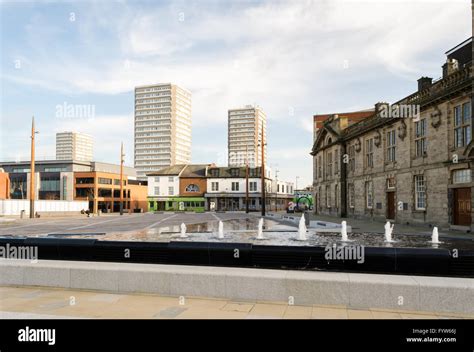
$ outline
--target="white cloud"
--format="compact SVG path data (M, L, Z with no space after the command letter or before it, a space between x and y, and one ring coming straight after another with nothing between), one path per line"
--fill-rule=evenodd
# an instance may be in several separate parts
M314 85L324 85L335 71L340 71L343 59L359 68L361 77L372 65L382 65L397 74L415 76L422 66L417 57L430 48L454 44L468 34L469 22L468 3L457 3L447 6L443 3L351 2L288 1L280 3L248 4L253 6L245 10L218 12L199 7L191 9L184 22L178 21L178 10L171 7L155 11L137 12L124 11L124 16L133 16L125 22L123 17L105 19L109 29L120 43L121 57L110 56L101 61L88 62L88 53L80 57L71 53L62 53L54 61L42 51L39 57L31 53L37 64L28 73L28 82L42 84L49 90L53 84L60 90L113 94L130 91L138 84L166 81L178 82L197 93L194 100L196 112L201 118L210 118L207 109L218 100L227 106L260 100L273 106L291 99L307 99ZM33 31L42 24L36 17L29 31ZM7 75L7 79L23 80L27 77ZM55 33L54 29L48 29L45 35L49 38ZM128 71L124 66L125 59L132 65ZM37 45L34 49L42 46L36 33ZM198 91L213 92L208 97ZM89 21L82 26L94 26ZM81 33L88 33L92 30L83 29ZM419 21L428 17L431 21ZM95 43L90 42L92 52Z
M132 91L134 86L159 82L174 82L191 90L193 94L193 124L196 132L211 123L224 126L229 108L256 102L264 108L271 123L287 120L289 106L296 109L295 127L308 134L309 144L298 160L308 162L307 153L311 146L312 115L318 112L346 111L356 105L361 109L375 104L371 97L384 95L386 86L396 80L415 83L418 76L440 74L444 51L471 35L470 3L466 1L452 1L448 4L440 1L347 1L307 1L257 2L220 4L216 2L176 3L167 6L138 8L139 3L95 3L85 11L78 11L79 42L84 50L47 51L48 45L64 33L44 18L36 17L28 27L31 38L28 48L22 49L26 65L22 70L3 72L1 78L25 85L36 85L65 94L115 94ZM133 138L130 116L110 117L130 128L126 135L105 117L87 128L91 132L109 131L110 139L101 144L101 153L112 158L116 150L110 146L120 138ZM367 92L364 85L368 78L381 81L377 92ZM286 141L275 141L274 148L280 148ZM184 12L184 21L179 21L180 11ZM349 69L343 70L343 62L349 63ZM47 24L43 31L35 30Z

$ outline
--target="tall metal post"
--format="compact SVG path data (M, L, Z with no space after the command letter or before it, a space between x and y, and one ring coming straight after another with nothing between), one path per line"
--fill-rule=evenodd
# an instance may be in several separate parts
M262 200L261 208L261 212L262 216L266 216L266 197L265 176L265 147L264 132L263 119L262 121L261 142L261 195L261 202Z
M123 141L121 144L120 169L120 215L123 215L123 173L124 154L123 151Z
M30 190L29 194L30 204L30 218L34 218L35 216L35 203L34 205L36 193L35 184L35 135L36 133L35 128L34 117L32 118L31 137L31 150L30 173Z
M246 213L249 213L249 171L248 154L248 146L246 146Z

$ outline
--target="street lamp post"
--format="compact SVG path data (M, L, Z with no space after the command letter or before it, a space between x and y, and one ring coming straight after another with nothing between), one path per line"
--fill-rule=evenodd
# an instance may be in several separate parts
M30 218L34 218L35 216L35 203L34 205L36 195L35 182L35 134L37 133L35 130L34 115L32 119L31 138L31 150L30 173L30 190L29 194L30 204Z
M278 187L276 187L275 198L275 211L278 211L278 192L279 188L278 183L278 175L279 171L277 168L275 171L276 186Z
M262 120L261 141L261 194L261 212L262 216L266 216L266 196L265 177L265 146L264 133L264 129L263 120Z
M248 153L248 146L246 146L246 213L249 213L249 170Z
M123 141L121 144L121 148L120 167L120 215L123 215L123 173L124 154L123 151Z

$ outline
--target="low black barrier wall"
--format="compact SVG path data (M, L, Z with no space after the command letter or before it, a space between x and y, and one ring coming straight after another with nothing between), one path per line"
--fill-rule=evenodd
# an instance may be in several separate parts
M184 242L175 242L163 243L159 242L115 241L100 241L92 239L36 238L0 238L0 246L38 246L38 259L59 260L138 263L161 264L202 265L232 267L249 267L275 269L316 270L352 272L464 277L474 277L474 250L459 250L455 255L446 249L414 248L396 248L364 247L363 253L355 253L351 258L347 253L341 258L336 252L328 253L332 249L320 246L313 247L254 245L246 243Z

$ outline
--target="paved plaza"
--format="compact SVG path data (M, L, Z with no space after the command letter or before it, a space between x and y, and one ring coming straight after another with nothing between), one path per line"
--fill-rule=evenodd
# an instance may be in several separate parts
M465 314L410 311L375 309L352 309L345 306L315 305L290 305L283 303L253 302L198 298L174 297L145 294L123 294L49 288L29 287L0 287L0 319L35 319L96 318L100 319L113 318L131 319L135 318L148 319L297 319L472 319L474 316Z
M4 221L0 222L0 236L11 235L17 236L28 235L40 235L68 233L106 233L139 231L164 227L174 227L178 226L182 223L189 224L205 224L211 222L223 221L237 219L255 218L259 214L255 213L247 214L240 212L215 213L161 213L125 214L121 216L117 214L109 215L96 216L88 218L86 215L70 217L53 218L23 219L14 219L14 221Z

